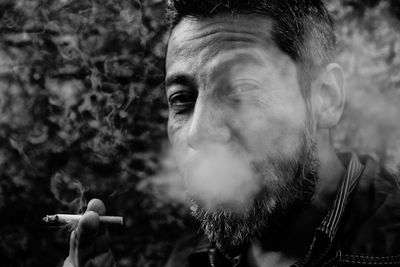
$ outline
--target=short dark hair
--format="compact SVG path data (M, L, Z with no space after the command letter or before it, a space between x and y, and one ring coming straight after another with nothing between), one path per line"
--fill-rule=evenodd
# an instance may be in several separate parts
M212 17L221 14L257 14L264 15L272 19L274 22L272 33L272 37L279 48L293 59L296 63L300 63L301 71L306 75L308 82L314 80L316 74L320 68L333 60L336 43L333 20L322 0L199 0L169 0L167 7L167 21L171 30L184 18L203 18Z

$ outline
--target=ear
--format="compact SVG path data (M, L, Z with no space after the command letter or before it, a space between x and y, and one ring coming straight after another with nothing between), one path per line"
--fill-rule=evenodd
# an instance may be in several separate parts
M337 63L331 63L327 65L324 71L320 76L317 83L315 84L314 93L314 109L317 125L318 128L327 129L331 128L337 125L342 115L344 107L345 101L344 75L342 69Z

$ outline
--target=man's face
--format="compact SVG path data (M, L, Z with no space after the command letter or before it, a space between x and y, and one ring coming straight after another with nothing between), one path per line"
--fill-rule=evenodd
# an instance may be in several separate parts
M221 246L239 245L254 236L266 226L268 217L304 198L300 189L303 185L304 180L315 174L315 144L307 126L309 122L307 108L300 89L296 65L289 56L279 50L271 37L272 22L264 17L244 15L200 19L184 19L173 29L168 45L166 64L166 91L170 109L168 125L168 134L174 149L178 165L184 179L193 214L202 222L204 229L211 239Z

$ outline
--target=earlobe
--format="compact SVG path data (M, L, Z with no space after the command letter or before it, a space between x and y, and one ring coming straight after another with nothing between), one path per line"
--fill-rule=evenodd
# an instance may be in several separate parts
M337 125L342 115L344 107L345 101L344 75L342 69L337 63L332 63L326 66L324 73L321 74L320 79L319 88L316 88L319 105L317 118L319 128L329 129Z

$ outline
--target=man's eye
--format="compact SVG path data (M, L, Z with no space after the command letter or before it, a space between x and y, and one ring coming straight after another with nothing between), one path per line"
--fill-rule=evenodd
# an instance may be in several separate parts
M231 90L234 95L236 94L237 95L251 93L258 89L259 87L258 85L251 82L242 82L233 85Z
M183 113L189 111L194 107L197 97L197 93L191 92L178 92L171 95L168 100L169 102L170 109L175 111L177 113Z

